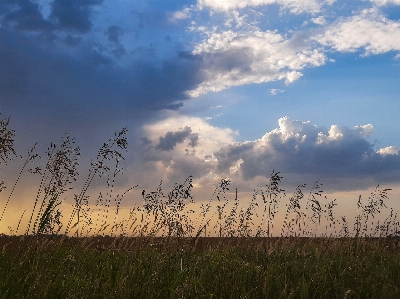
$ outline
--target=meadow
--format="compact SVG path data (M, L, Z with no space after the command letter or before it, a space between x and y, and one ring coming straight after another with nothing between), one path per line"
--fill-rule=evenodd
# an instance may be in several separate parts
M40 159L33 146L23 158L22 167L14 183L0 182L0 191L3 199L0 220L3 233L0 237L0 298L400 298L400 227L397 212L386 206L390 190L377 187L367 199L358 197L354 220L336 214L336 202L325 197L319 180L306 192L306 185L298 185L290 195L281 187L282 175L274 170L263 189L255 190L251 199L241 203L237 190L231 190L231 181L223 178L216 186L208 202L197 202L192 194L193 180L191 176L167 192L163 190L162 182L152 191L142 191L142 204L131 207L127 217L121 217L120 208L125 196L138 186L133 186L121 194L114 194L115 184L121 171L123 152L129 147L125 128L107 141L99 150L80 189L74 195L72 212L66 216L61 204L77 179L80 151L68 134L59 145L52 143L45 154L44 164L31 163ZM37 193L33 196L31 212L22 211L17 226L3 229L10 205L26 173L40 177ZM0 124L0 167L17 159L14 143L15 133L9 126L9 119L1 119ZM89 195L92 182L99 176L107 178L105 189L94 202ZM277 218L283 223L277 228Z

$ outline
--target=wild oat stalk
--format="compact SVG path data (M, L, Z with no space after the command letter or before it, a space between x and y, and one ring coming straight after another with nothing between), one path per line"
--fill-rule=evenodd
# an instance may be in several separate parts
M19 173L17 178L9 195L4 208L0 217L0 223L2 220L4 215L12 196L16 188L16 187L20 181L21 177L29 163L33 162L35 159L39 157L38 154L35 154L33 153L36 147L36 143L28 152L27 158L26 159Z
M12 160L11 155L16 157L16 153L14 147L14 143L15 131L11 129L9 129L9 118L4 119L0 120L0 165L3 161L6 165L8 160Z
M304 214L301 210L300 202L304 197L302 189L307 185L303 184L298 186L297 186L292 197L289 198L289 202L286 206L286 213L284 219L281 236L298 236L301 231L301 219Z
M59 194L54 193L50 199L42 215L41 215L36 234L58 234L62 227L62 224L60 219L62 215L60 210L56 209L61 203L59 199Z
M320 182L321 178L319 178L314 184L310 191L306 204L306 210L305 214L306 216L304 224L305 226L303 232L311 236L312 234L316 237L316 231L318 227L321 223L321 219L323 212L323 210L318 197L321 197L323 192L321 189L322 185ZM314 233L308 230L310 224L314 224ZM307 212L311 210L312 214L311 215Z
M219 204L217 206L218 220L214 227L214 229L218 229L218 236L221 237L224 235L224 226L223 220L226 213L225 209L228 203L228 199L226 197L226 192L229 191L229 187L231 183L232 182L228 179L221 179L220 183L215 190L213 195L211 199L211 201L214 196L216 197ZM222 195L222 199L221 201L221 197ZM220 204L222 201L222 205Z
M360 214L359 211L356 217L355 226L356 236L365 236L365 237L374 235L374 223L372 221L370 229L369 226L368 227L370 218L374 219L377 214L381 213L383 208L387 208L385 204L385 200L388 199L388 192L392 189L385 189L381 190L378 184L374 191L369 196L367 205L363 206L361 195L360 195L357 203L358 211L361 210ZM380 231L378 222L375 229L375 233Z
M7 164L7 161L12 160L11 155L13 156L17 155L14 149L14 143L15 131L9 128L9 118L0 120L0 166L2 162ZM15 187L19 180L19 176L9 196L0 218L0 223L2 219L13 192L14 192ZM6 188L4 180L0 180L0 193ZM20 173L20 175L22 174L23 168ZM26 166L27 162L26 164L23 166Z
M156 191L151 192L146 194L145 190L142 191L144 213L142 216L142 223L144 214L146 218L153 217L153 225L150 231L150 235L155 235L157 232L162 231L162 236L175 237L182 237L190 235L194 228L191 217L189 215L195 212L187 209L187 204L194 202L194 199L190 193L193 186L193 179L190 175L183 184L175 184L174 188L165 196L162 190L162 180Z
M270 177L270 183L266 186L267 188L266 193L262 192L263 204L264 202L263 220L267 219L266 220L266 233L269 238L273 229L275 215L277 214L277 210L282 191L285 196L285 190L281 189L280 185L283 178L279 172L273 171Z
M73 147L75 142L68 134L62 140L60 147L52 143L46 152L47 156L47 162L43 171L39 168L34 169L37 173L42 173L42 177L26 232L29 233L31 224L36 210L37 205L41 198L41 203L33 224L32 233L35 234L49 233L53 234L56 232L54 226L59 224L59 220L61 216L61 212L54 209L61 204L60 196L70 188L69 185L76 181L78 175L77 166L79 165L78 160L80 156L80 151L79 147Z
M85 201L87 191L93 180L97 175L102 175L111 169L104 163L108 160L117 159L124 159L121 153L114 148L116 147L125 150L127 149L128 142L126 136L128 129L124 128L118 133L115 132L114 138L109 139L107 143L104 143L102 147L98 151L97 155L96 160L91 162L91 167L87 178L79 194L75 198L75 204L66 228L65 233L66 234L70 233L71 225L76 215L77 219L76 225L80 226L79 225L81 214L81 210L84 199ZM77 236L79 236L79 227L77 231Z

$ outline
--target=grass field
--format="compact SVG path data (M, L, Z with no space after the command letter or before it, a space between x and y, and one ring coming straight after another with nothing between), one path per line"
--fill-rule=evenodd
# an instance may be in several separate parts
M400 238L364 238L334 239L324 238L122 238L100 237L84 238L72 238L56 236L42 236L8 237L4 236L0 238L2 250L0 257L0 298L400 298Z

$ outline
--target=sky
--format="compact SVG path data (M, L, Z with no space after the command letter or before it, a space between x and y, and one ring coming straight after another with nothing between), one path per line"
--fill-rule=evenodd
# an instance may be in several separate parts
M272 171L279 171L285 178L285 184L293 189L300 183L310 184L321 177L326 191L332 194L365 191L380 185L396 189L400 181L400 0L394 0L166 0L1 0L0 6L0 118L10 117L10 127L16 131L15 145L21 155L38 142L37 150L45 150L51 142L58 144L65 133L71 133L82 150L82 178L99 147L123 127L127 127L129 144L124 163L125 175L118 183L121 190L133 185L148 189L162 181L167 186L193 175L198 196L208 193L221 178L229 178L243 193L266 184ZM3 167L1 177L7 176Z

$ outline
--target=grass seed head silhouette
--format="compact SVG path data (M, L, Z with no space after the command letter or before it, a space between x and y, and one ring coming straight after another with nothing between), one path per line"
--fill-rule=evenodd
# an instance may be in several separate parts
M237 190L230 192L232 182L228 179L221 179L207 203L197 203L193 195L193 177L189 176L182 184L176 183L170 191L164 193L162 180L154 191L142 191L142 205L131 206L128 218L118 218L123 198L138 185L131 187L121 194L115 194L115 186L118 176L122 174L121 162L124 158L122 152L128 149L127 129L123 128L101 146L95 159L91 161L89 171L81 189L74 197L74 206L64 227L61 203L66 200L64 196L77 180L80 151L71 135L65 135L59 145L52 143L45 153L45 165L29 168L30 163L41 158L36 152L36 145L30 149L5 204L0 217L0 224L6 214L7 208L20 181L23 173L27 170L34 175L40 175L40 181L26 230L26 235L60 234L80 236L99 235L154 237L193 237L197 239L201 236L234 237L269 237L273 236L292 237L345 237L400 236L400 228L397 212L387 207L388 193L391 189L381 189L378 184L365 203L360 195L357 203L357 211L353 224L345 216L337 217L335 213L337 199L329 200L323 193L321 179L317 180L308 192L304 192L306 184L297 186L293 194L289 198L281 187L283 178L279 172L272 171L268 182L265 187L254 191L250 200L240 201ZM9 126L9 119L2 119L0 123L0 162L4 164L17 156L13 146L15 133ZM95 177L107 177L106 190L99 193L95 204L91 204L89 189ZM274 232L279 213L283 214L281 232ZM23 211L16 229L9 228L10 233L17 234L26 211ZM385 212L389 215L383 220L376 216ZM0 191L4 191L5 183L1 182Z

